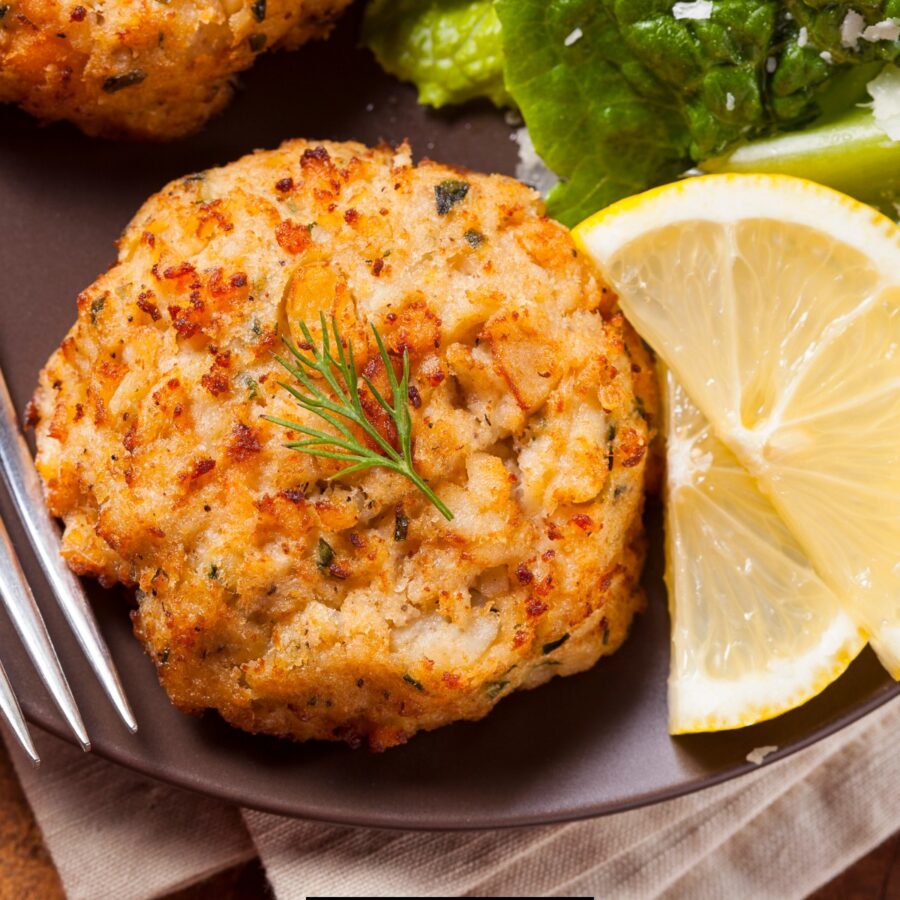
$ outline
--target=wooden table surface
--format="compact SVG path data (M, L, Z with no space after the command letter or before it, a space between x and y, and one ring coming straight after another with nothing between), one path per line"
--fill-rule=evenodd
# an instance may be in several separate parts
M25 897L43 900L64 900L63 889L18 781L5 748L0 741L0 900L20 900ZM900 831L813 895L811 900L900 900ZM171 895L170 900L265 900L273 897L259 861L253 861L228 870L204 882Z

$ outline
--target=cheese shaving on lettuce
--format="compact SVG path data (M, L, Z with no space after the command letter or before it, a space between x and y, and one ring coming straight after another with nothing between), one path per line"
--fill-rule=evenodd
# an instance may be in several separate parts
M893 66L888 66L866 86L873 101L872 108L875 122L891 140L900 141L900 68Z
M676 2L673 7L672 12L675 20L688 19L701 21L710 19L713 12L713 4L712 0L693 0L693 2Z

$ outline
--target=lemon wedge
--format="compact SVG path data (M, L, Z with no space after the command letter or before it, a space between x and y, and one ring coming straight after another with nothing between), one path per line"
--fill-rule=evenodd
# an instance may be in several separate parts
M882 662L895 678L900 678L900 229L887 218L846 196L807 181L784 176L720 175L686 180L619 203L577 226L576 237L619 293L622 309L670 369L714 430L758 484L822 578L857 625L863 627Z
M669 684L669 729L672 734L729 729L749 725L781 714L813 698L842 673L865 644L865 636L844 611L834 593L821 581L786 526L738 460L713 434L708 423L669 371L661 373L665 410L665 427L668 464L666 487L667 578L672 628L672 654Z

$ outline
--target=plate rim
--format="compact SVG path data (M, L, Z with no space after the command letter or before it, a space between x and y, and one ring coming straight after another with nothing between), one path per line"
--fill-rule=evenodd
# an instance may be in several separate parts
M154 766L151 761L142 766L115 747L108 747L104 744L93 745L89 752L106 761L162 783L207 797L269 814L326 825L369 828L378 830L428 832L467 832L518 828L581 822L648 807L695 793L736 779L792 756L856 723L900 696L900 682L895 682L869 699L807 735L771 753L760 764L745 762L713 774L701 775L672 786L632 796L620 802L595 803L572 807L557 814L491 816L479 818L477 814L444 823L417 813L405 818L395 815L329 815L317 807L302 809L303 802L286 803L256 802L241 794L239 782L233 790L221 783L214 786L185 774L185 770ZM24 710L26 719L32 724L73 746L78 746L73 735L53 713L48 717L39 715L32 710Z

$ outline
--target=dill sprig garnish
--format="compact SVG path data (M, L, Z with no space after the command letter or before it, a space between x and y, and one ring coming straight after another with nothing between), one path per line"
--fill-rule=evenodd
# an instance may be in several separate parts
M337 435L317 430L293 421L270 416L262 417L273 423L306 435L306 439L285 444L289 448L313 456L346 461L351 464L329 477L335 478L376 467L385 468L403 475L421 491L449 522L454 515L415 470L412 455L412 430L409 406L409 357L407 349L403 354L401 378L398 382L391 360L376 325L371 326L391 388L391 404L387 401L368 376L357 373L351 340L343 341L335 319L330 320L337 356L332 351L325 314L320 312L322 335L321 348L317 346L306 323L302 320L299 327L313 356L304 355L287 337L282 340L299 366L278 355L275 359L301 384L306 393L285 382L279 382L296 400L301 407L327 422L338 431ZM394 423L400 450L395 449L371 422L363 409L360 397L360 378ZM358 426L372 439L378 449L364 446L347 425L347 421ZM316 385L309 372L319 373L331 391L331 398Z

